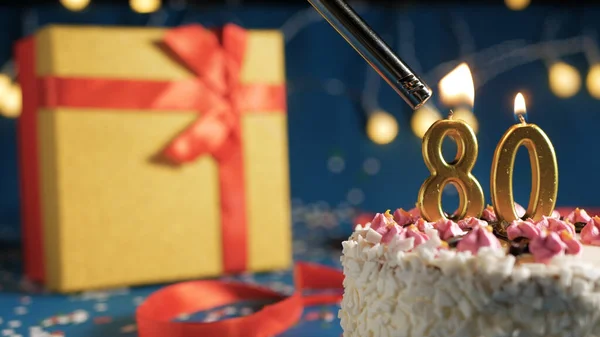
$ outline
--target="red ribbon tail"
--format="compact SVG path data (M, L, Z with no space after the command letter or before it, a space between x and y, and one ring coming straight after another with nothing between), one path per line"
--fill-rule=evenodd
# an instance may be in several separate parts
M210 336L245 337L262 337L276 335L293 326L300 318L305 305L324 304L334 304L339 302L341 298L343 275L339 270L314 264L300 263L295 266L296 292L292 296L286 297L267 289L250 285L217 281L191 281L168 286L154 293L137 309L136 316L140 337L187 337ZM172 322L173 318L182 313L191 313L241 301L262 298L280 300L248 316L208 323L184 322ZM302 296L302 291L319 290L332 289L337 294L321 294Z
M295 267L296 286L303 291L328 290L331 292L325 293L320 293L308 295L304 293L303 300L305 306L332 304L338 303L342 299L343 291L343 281L344 277L342 273L336 269L315 264L305 263L298 263Z
M319 290L320 289L341 289L344 278L343 274L337 269L316 264L300 262L295 265L296 286L304 290L309 289Z

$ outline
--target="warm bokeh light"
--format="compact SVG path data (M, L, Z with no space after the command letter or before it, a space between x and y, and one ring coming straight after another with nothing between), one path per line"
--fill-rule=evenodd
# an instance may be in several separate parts
M161 0L130 0L130 6L135 12L142 13L151 13L156 11L160 8L161 4Z
M422 138L425 134L432 124L438 120L442 119L440 112L429 104L427 104L415 111L411 119L411 128L413 132L417 137Z
M80 11L84 9L89 5L91 1L89 0L60 0L60 3L66 8L71 11Z
M472 75L470 69L466 63L462 63L441 79L438 85L439 89L440 99L443 104L449 107L457 107L463 105L474 106L474 85Z
M573 96L581 89L581 78L580 74L576 68L563 62L559 62L552 64L549 70L549 83L551 91L558 97L563 98L568 98Z
M479 125L476 117L472 111L468 109L462 108L458 108L453 110L453 118L459 120L461 120L467 123L474 131L476 134L478 131Z
M9 89L11 85L12 81L10 77L8 75L4 74L0 74L0 102L4 96Z
M375 143L380 144L387 144L391 142L396 138L399 129L398 124L395 118L390 114L384 111L379 110L370 114L367 123L367 134L370 139Z
M514 111L515 115L525 115L526 113L526 106L525 99L522 93L518 93L515 97L514 104Z
M20 86L18 84L14 84L10 86L2 96L0 100L0 111L4 116L12 118L16 118L20 115L22 107L22 94Z
M600 99L600 64L596 64L591 67L589 71L586 79L586 83L587 89L591 96L597 99Z
M505 0L505 5L510 9L516 11L520 11L525 9L530 5L531 1L532 0Z

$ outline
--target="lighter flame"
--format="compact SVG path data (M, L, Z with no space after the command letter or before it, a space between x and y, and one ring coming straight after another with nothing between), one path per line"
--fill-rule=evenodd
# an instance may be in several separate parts
M456 107L462 105L474 106L474 85L471 71L466 63L462 63L440 80L439 85L440 99L443 104L449 107Z
M522 115L526 114L526 105L524 97L522 93L518 93L515 98L514 105L514 111L515 115Z

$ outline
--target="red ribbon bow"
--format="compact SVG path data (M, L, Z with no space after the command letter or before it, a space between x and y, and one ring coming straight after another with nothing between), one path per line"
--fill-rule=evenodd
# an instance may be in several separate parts
M194 105L202 113L201 117L171 143L164 152L168 158L178 163L190 161L204 154L210 154L222 162L236 155L236 149L241 148L240 115L242 111L258 111L281 110L285 108L285 92L281 85L251 84L246 86L239 81L246 48L247 34L245 30L235 25L229 24L224 27L221 34L222 45L216 33L198 25L186 26L170 30L164 37L164 42L173 54L198 77L190 83L177 83L163 96L167 101L160 104L178 104L177 99L187 91L191 93L185 96L197 100Z
M299 320L305 305L332 304L340 302L343 277L341 272L332 268L303 263L298 263L295 268L296 291L292 296L286 297L267 289L255 286L237 283L227 283L219 281L197 281L185 282L166 287L152 294L137 310L136 317L140 337L269 337L285 331ZM247 316L209 323L187 322L174 322L171 320L183 313L192 313L234 303L240 300L271 299L279 301ZM325 289L336 290L336 293L331 293L303 296L302 290L323 290Z

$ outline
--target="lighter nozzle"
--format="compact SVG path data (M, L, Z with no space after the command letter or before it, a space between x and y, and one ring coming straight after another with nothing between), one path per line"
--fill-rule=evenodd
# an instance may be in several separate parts
M432 95L432 90L424 83L420 79L413 75L409 75L399 81L400 86L392 86L400 91L399 94L405 101L413 110L417 109L427 102Z

